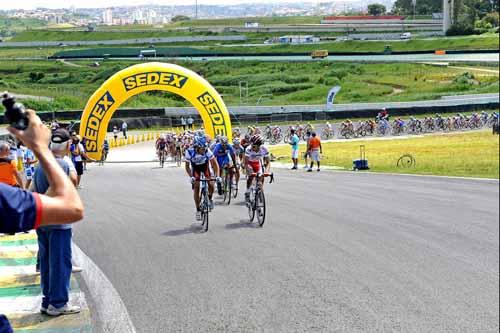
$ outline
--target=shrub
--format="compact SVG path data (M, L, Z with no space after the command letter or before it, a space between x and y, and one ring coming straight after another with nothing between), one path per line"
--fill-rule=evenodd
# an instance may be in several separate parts
M451 26L446 33L447 37L448 36L471 35L476 33L475 32L474 27L464 23L456 23Z
M493 13L489 13L481 20L491 24L492 27L498 27L499 25L499 13L497 12L491 12Z
M348 74L349 76L349 70L345 68L338 68L330 71L328 75L330 77L335 77L341 80L347 76Z
M493 25L483 19L484 20L477 20L474 24L474 26L476 33L483 33L488 31L493 28Z
M275 86L269 86L269 91L273 94L277 95L281 95L288 94L294 92L308 89L314 87L314 85L310 84L297 84L295 85Z
M453 82L456 84L461 85L470 85L474 84L475 80L475 77L471 74L472 73L467 72L463 73L454 78Z
M37 82L44 78L45 76L46 75L42 72L30 72L29 75L30 80L33 82Z

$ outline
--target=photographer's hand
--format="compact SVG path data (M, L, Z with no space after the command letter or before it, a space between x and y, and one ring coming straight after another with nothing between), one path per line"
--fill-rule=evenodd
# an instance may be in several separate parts
M12 133L34 152L38 159L47 176L48 181L51 188L53 197L43 195L39 195L41 203L41 225L56 224L63 224L75 222L83 218L83 205L75 188L56 160L52 153L49 149L50 131L42 122L33 110L28 110L27 114L29 121L29 127L25 130L19 130L9 126L8 130Z

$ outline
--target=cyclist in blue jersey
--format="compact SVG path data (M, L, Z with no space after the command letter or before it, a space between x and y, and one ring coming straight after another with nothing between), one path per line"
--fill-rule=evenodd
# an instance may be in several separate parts
M219 173L219 168L215 158L211 150L209 148L205 136L195 136L193 146L187 149L185 155L185 168L186 172L190 178L193 186L194 194L194 199L196 211L196 219L199 221L202 217L200 209L200 183L199 181L202 174L208 179L212 178L212 169L217 176ZM210 209L213 209L213 202L214 182L209 180L208 184L209 191L208 195L210 200ZM218 177L217 179L218 183L220 180Z
M232 145L228 141L228 137L222 136L219 143L214 146L213 153L217 160L219 167L219 171L218 176L222 177L223 168L227 168L229 173L232 174L234 173L234 162L236 159L235 152ZM218 191L220 196L222 193L222 187L218 185ZM233 186L238 186L234 183L233 183ZM232 181L234 182L234 177Z

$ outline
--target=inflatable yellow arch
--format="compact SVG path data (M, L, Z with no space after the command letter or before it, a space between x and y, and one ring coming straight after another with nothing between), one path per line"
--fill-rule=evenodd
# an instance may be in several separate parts
M229 114L225 104L216 90L204 79L194 72L177 65L165 63L152 62L132 66L122 70L111 77L93 94L87 103L82 115L80 127L80 136L86 138L86 151L90 158L99 159L101 154L102 145L107 133L108 124L117 108L128 99L135 95L148 91L158 90L170 92L181 96L190 102L198 111L203 121L206 133L212 137L219 135L225 135L231 139L232 132Z

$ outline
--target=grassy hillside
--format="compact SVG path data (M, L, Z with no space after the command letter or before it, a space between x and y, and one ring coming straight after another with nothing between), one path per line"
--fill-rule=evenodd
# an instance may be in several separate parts
M437 67L419 64L356 64L319 62L303 63L268 63L244 61L222 61L218 62L178 62L178 64L200 73L204 77L223 95L227 105L238 105L242 102L249 105L255 105L260 99L261 105L311 104L323 104L330 88L335 85L341 85L342 89L336 98L337 103L399 101L407 101L438 98L443 95L498 92L498 74L486 72L475 72L472 76L463 74L472 70L466 69ZM0 89L22 94L55 97L55 102L28 101L28 105L40 110L81 109L89 97L105 80L118 71L137 62L129 61L103 61L100 67L91 67L89 62L7 61L0 61ZM185 106L189 104L178 96L161 92L152 92L136 96L127 102L126 106L141 107ZM240 102L239 82L248 82L248 97Z
M3 16L0 16L0 36L7 37L5 36L10 36L16 32L34 28L43 27L48 24L44 21L36 19L29 19L11 18Z

